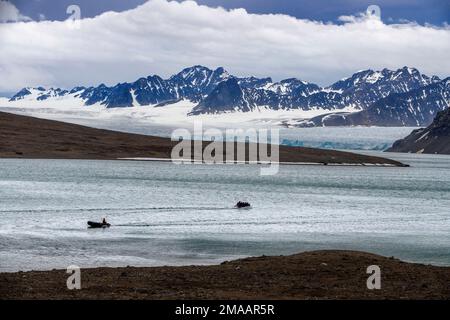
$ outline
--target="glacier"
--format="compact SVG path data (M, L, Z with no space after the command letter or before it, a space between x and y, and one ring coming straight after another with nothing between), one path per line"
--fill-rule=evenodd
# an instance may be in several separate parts
M409 127L366 127L362 126L344 127L323 127L301 128L285 125L297 118L306 118L320 114L322 110L272 110L265 108L247 113L233 113L191 116L187 115L195 104L189 101L180 101L167 107L156 107L152 106L108 109L99 104L87 107L82 105L81 101L69 100L69 104L64 103L64 99L51 103L39 101L32 104L25 101L10 102L7 98L0 98L0 111L66 122L98 128L141 134L170 137L173 130L180 128L184 128L192 130L195 122L200 121L205 129L212 128L218 128L224 130L228 128L278 128L280 133L280 144L294 146L355 150L383 150L391 146L393 142L407 135L415 128Z

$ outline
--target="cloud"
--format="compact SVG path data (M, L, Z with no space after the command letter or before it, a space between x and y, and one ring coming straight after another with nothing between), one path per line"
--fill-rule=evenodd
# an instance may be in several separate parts
M180 2L161 0L152 0L134 9L122 12L107 12L94 18L81 19L78 29L68 22L48 21L0 24L0 91L13 91L25 86L34 86L38 85L68 87L80 85L114 84L118 82L131 81L150 74L170 75L187 66L200 64L212 67L222 66L232 73L238 75L271 76L275 79L295 77L325 85L329 84L360 69L400 68L406 65L418 68L422 73L450 76L450 30L448 26L440 27L421 26L414 23L387 25L377 18L363 14L351 17L342 17L340 25L298 19L284 15L266 15L250 14L243 9L228 10L201 6L192 1Z
M10 22L27 21L31 21L31 18L28 17L21 14L20 13L18 9L11 2L4 0L0 0L0 23Z

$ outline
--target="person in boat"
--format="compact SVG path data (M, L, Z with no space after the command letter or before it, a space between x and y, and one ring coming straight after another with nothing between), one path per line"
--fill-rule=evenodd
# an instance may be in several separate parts
M102 224L106 225L107 224L108 224L105 217L102 219Z

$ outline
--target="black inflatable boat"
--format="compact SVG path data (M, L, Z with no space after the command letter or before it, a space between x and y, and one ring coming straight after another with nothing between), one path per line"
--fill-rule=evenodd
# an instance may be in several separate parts
M110 224L109 223L105 223L89 221L86 223L88 224L88 228L109 228L110 226Z
M235 208L249 208L251 207L250 203L246 202L239 201L235 206Z

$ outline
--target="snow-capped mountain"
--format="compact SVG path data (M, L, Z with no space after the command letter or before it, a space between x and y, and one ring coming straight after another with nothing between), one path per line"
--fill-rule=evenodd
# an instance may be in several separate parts
M346 105L352 104L359 107L366 108L383 97L384 98L393 93L404 93L430 84L441 80L437 77L429 77L420 73L417 69L405 67L394 71L386 69L379 71L368 70L357 72L349 78L338 81L329 87L330 90L342 93L340 102Z
M196 106L195 106L190 114L195 115L207 113L218 113L234 111L240 111L247 112L252 110L256 106L252 100L248 95L251 89L244 89L239 85L238 80L234 78L231 78L218 84L216 88L204 99Z
M112 87L101 84L96 87L78 87L69 91L60 89L51 88L47 90L41 87L37 88L25 88L20 91L9 100L16 101L22 99L39 100L43 100L54 97L61 97L76 93L73 97L81 98L86 106L96 104L100 104L110 108L138 106L153 105L183 99L198 102L204 98L221 82L228 79L230 76L223 68L219 68L212 70L202 66L195 66L184 70L168 79L163 79L157 75L149 76L145 78L141 78L132 83L120 83Z
M22 100L31 101L61 101L78 99L85 106L100 105L110 108L119 108L137 106L157 106L169 108L173 104L182 100L187 100L196 105L186 115L216 114L242 112L257 112L262 109L267 110L293 110L316 111L325 115L306 120L300 119L299 126L336 125L429 125L436 113L449 105L448 87L437 76L429 77L420 73L417 69L405 67L397 70L384 69L380 71L368 70L360 71L327 87L323 87L298 79L292 78L274 82L271 78L237 77L230 74L222 67L212 70L203 66L194 66L185 69L165 80L156 74L130 83L122 83L109 87L103 84L96 87L78 87L68 90L56 88L24 88L11 98L11 102Z
M430 124L437 113L450 107L450 77L441 81L431 83L425 86L408 91L399 93L392 93L383 98L381 98L364 110L352 113L347 113L341 112L325 114L301 122L297 125L301 127L318 126L350 126L354 125L377 126L426 126Z
M377 102L397 94L404 94L434 84L440 83L440 79L436 77L431 78L422 74L418 70L407 67L394 71L387 70L377 71L368 70L359 72L349 78L341 80L326 88L321 88L317 85L296 79L289 79L274 83L269 82L262 86L249 87L240 85L239 81L225 83L217 90L212 91L209 96L193 109L191 115L254 110L261 106L276 110L283 109L283 110L298 109L306 110L319 109L337 111L350 107L356 110L367 110ZM414 120L394 121L397 125L405 125L413 123L417 125L431 121L437 111L442 110L441 106L445 104L445 95L441 97L434 95L427 100L432 105L424 109L431 111L431 119L430 114L422 115L412 112L415 117ZM222 100L226 97L230 98L229 92L234 92L233 102ZM306 125L322 125L323 121L319 123L312 121ZM420 108L420 102L413 107ZM382 109L372 108L378 110Z

